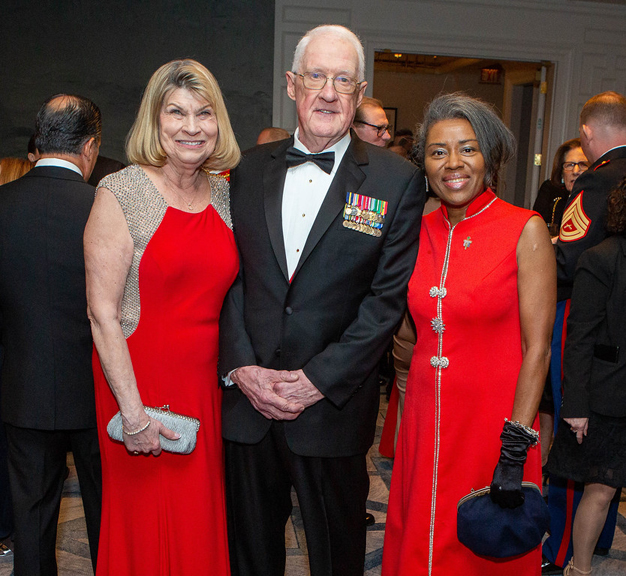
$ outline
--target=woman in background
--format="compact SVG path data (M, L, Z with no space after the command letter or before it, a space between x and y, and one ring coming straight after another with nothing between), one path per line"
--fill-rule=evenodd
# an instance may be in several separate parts
M558 238L559 232L565 206L578 176L587 170L589 163L582 149L580 139L575 138L565 142L558 148L554 158L551 177L541 185L533 209L541 214L548 227L553 244ZM542 465L546 465L554 431L554 403L550 377L548 375L539 408L540 422Z
M550 179L545 181L541 186L534 204L533 209L541 214L549 228L551 237L558 237L561 222L565 206L569 195L578 176L587 170L589 163L582 149L579 137L565 142L558 148L554 158Z

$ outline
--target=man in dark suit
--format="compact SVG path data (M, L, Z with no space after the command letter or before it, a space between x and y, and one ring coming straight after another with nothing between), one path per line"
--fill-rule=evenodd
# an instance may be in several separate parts
M602 242L606 237L607 198L610 191L617 186L626 173L626 98L618 93L610 91L598 94L586 102L580 114L579 130L582 148L591 164L587 171L577 177L564 212L559 237L556 246L557 268L557 312L553 337L550 375L555 409L555 421L558 425L561 402L561 354L575 271L580 255L586 250ZM546 541L543 548L545 557L543 574L561 573L559 567L565 566L572 555L571 528L578 504L582 495L582 486L575 486L575 482L551 477L549 501L551 517L551 536ZM613 538L617 508L615 502L608 517L605 529L598 543L598 547L608 549Z
M291 139L254 148L232 174L231 205L235 233L240 252L240 273L224 305L220 328L220 366L227 383L223 403L223 434L226 441L227 496L232 574L237 575L283 575L285 563L284 529L292 508L290 490L295 486L304 523L312 576L354 576L363 574L365 546L365 507L369 485L365 455L373 441L380 391L376 366L404 312L407 283L415 263L421 213L425 197L423 173L391 152L362 142L349 128L365 88L363 48L354 33L340 26L322 26L311 31L297 44L292 71L287 72L288 94L297 104L298 128Z
M79 96L57 95L45 102L37 116L35 138L40 157L35 167L21 179L3 186L0 196L0 309L2 317L2 344L6 353L2 369L2 418L6 426L9 454L9 471L14 510L14 569L18 576L52 575L57 573L55 553L57 523L68 450L72 450L79 478L87 525L92 561L95 568L100 519L101 475L91 364L92 340L86 310L85 279L82 236L93 200L94 188L86 184L97 158L101 133L100 110L90 101Z

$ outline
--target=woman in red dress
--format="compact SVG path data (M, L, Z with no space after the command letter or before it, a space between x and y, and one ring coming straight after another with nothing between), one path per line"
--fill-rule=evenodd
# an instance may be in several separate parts
M220 410L221 396L217 380L218 320L223 299L238 270L238 257L231 226L227 180L206 171L232 169L241 157L217 82L207 69L191 59L164 64L151 78L127 142L127 154L132 166L101 180L85 233L88 310L95 344L93 365L103 474L103 504L97 574L121 576L229 575ZM179 436L148 415L143 407L169 405L172 411L201 420L195 450L187 455L161 451L160 436L174 440ZM120 410L123 424L123 443L112 441L106 433L107 422Z
M540 454L536 444L537 410L549 364L551 331L555 305L555 258L544 221L533 213L499 200L490 188L499 168L513 154L514 138L488 105L459 93L437 97L426 111L418 145L418 161L424 166L430 187L442 200L442 208L423 217L418 258L408 291L408 306L415 323L417 339L412 355L389 500L382 573L386 576L442 576L452 574L482 576L512 574L519 576L540 575L541 546L524 555L504 560L478 556L459 542L456 527L457 501L472 490L491 485L491 498L504 508L521 505L521 479L541 483Z

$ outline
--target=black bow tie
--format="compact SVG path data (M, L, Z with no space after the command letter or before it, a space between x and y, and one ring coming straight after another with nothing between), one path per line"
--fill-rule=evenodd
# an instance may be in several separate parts
M334 166L335 154L334 152L326 152L318 154L307 154L293 147L292 147L287 150L286 156L287 168L301 165L310 161L315 163L320 168L328 174L330 174Z

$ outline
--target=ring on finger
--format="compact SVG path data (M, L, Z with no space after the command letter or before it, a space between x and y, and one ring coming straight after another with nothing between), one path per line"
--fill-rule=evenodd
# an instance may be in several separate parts
M133 454L135 455L139 455L139 452L138 451L134 451Z

